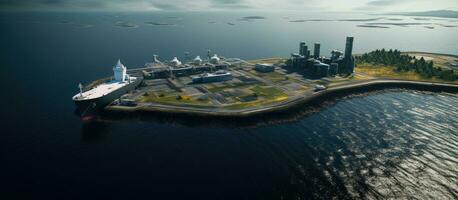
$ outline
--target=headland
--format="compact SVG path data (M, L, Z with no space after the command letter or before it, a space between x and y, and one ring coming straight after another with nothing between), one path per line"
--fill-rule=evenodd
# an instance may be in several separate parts
M130 76L141 76L143 81L134 89L116 99L104 107L104 113L127 113L164 113L178 115L242 118L275 113L288 112L295 109L312 104L316 105L329 99L350 94L368 92L390 88L402 88L418 90L458 93L457 67L458 61L458 56L420 52L402 52L395 50L378 50L360 55L352 55L353 38L347 38L345 53L338 50L332 50L330 59L320 55L320 43L314 43L314 50L313 56L304 41L299 44L299 53L294 53L288 58L277 57L246 61L236 58L227 58L214 54L212 57L209 50L206 60L197 56L193 59L189 58L189 53L185 53L185 58L183 63L176 57L169 61L161 61L155 55L152 62L146 63L144 67L131 69L125 72ZM89 86L94 87L104 81L97 81Z

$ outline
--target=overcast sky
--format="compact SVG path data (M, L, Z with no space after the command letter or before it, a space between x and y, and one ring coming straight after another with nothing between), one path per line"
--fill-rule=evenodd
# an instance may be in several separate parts
M0 10L28 10L51 11L69 11L74 10L87 11L95 11L99 10L108 11L169 11L178 10L184 11L239 10L293 10L314 9L320 11L374 11L378 12L405 11L419 11L443 9L458 10L458 0L0 0Z

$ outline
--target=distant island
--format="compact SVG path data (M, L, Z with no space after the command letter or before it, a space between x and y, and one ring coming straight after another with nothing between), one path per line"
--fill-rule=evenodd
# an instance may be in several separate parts
M244 21L259 20L266 19L265 17L261 16L248 16L244 17L236 20L240 21Z
M378 17L380 18L363 18L357 19L359 18L341 19L307 19L291 20L288 22L321 22L328 21L345 22L365 22L376 21L384 19L383 17Z
M137 28L138 26L139 25L130 22L120 21L116 21L114 25L118 27L127 28Z
M374 25L357 25L357 27L370 28L390 28L388 26L384 26Z
M371 18L363 19L365 18L359 19L340 19L335 21L353 22L362 22L373 21L377 21L385 18L381 17L378 17L380 18Z
M174 26L177 24L167 23L159 22L155 22L149 21L151 22L145 22L145 24L156 26Z
M317 22L328 21L332 21L334 20L324 19L301 19L297 20L290 20L289 22L297 23L298 22Z
M450 10L432 10L434 11L415 12L402 12L384 13L387 15L393 15L412 16L416 16L433 17L452 18L458 18L458 11Z
M243 19L265 19L265 17L261 16L247 16L245 17L241 18Z

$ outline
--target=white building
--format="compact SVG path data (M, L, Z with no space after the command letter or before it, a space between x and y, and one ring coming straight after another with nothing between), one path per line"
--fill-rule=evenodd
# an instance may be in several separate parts
M116 65L113 69L114 73L114 78L115 80L120 82L124 82L126 78L126 72L127 70L125 66L121 63L119 59L118 60Z
M203 60L199 57L201 56L195 56L197 57L193 59L195 60L193 60L196 65L201 65Z
M174 66L180 66L182 64L181 61L179 61L177 57L175 57L169 62Z
M216 55L218 54L213 54L215 55L211 57L210 62L213 64L218 64L220 60L220 58Z

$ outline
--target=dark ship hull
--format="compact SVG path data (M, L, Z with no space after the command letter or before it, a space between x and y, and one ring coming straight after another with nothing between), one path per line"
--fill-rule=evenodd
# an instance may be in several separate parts
M119 98L123 95L134 89L142 82L143 78L141 77L136 77L136 80L131 83L124 86L118 89L113 91L106 95L97 98L80 100L75 100L74 98L74 102L77 108L76 109L75 113L84 119L85 118L96 116L98 112L102 110L105 107L110 104L115 100Z

